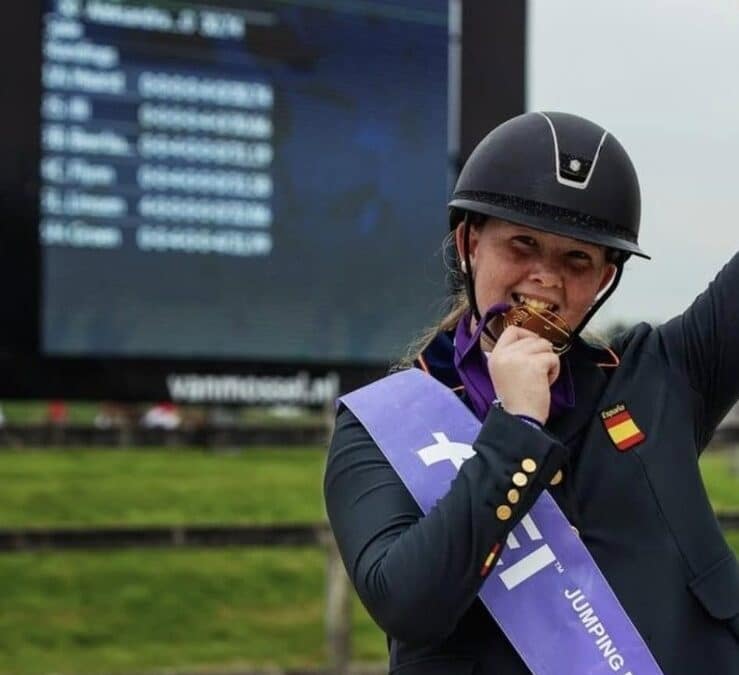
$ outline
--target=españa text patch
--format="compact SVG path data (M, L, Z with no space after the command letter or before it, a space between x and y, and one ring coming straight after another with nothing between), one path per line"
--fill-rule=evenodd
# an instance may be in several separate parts
M626 451L645 440L645 434L638 428L631 415L623 403L619 403L612 407L600 412L606 431L619 451Z

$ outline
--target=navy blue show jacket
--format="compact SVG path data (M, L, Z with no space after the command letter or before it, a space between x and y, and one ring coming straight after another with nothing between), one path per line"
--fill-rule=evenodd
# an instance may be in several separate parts
M720 529L705 492L697 461L721 419L739 397L739 257L738 253L685 312L655 329L642 323L611 344L615 357L580 340L566 356L575 383L576 407L551 421L542 432L495 407L489 411L474 445L476 455L464 463L448 494L425 517L372 439L349 410L340 408L327 459L324 488L328 516L349 576L372 617L388 636L391 674L457 674L524 675L529 671L476 596L483 582L480 569L495 543L502 543L544 488L549 490L579 534L666 675L739 675L739 566ZM599 413L623 403L645 438L627 451L618 450ZM453 365L452 335L440 334L425 352L423 360L431 374L451 388L461 385ZM496 507L503 503L524 457L534 458L538 467L507 522L495 518ZM565 476L554 488L548 483L559 468Z

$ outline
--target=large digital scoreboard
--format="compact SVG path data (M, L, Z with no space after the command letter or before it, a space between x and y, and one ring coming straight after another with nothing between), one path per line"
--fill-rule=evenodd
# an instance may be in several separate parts
M383 362L398 348L399 338L419 327L425 307L442 293L442 269L426 267L443 233L447 174L447 16L445 3L373 3L233 2L233 7L183 3L140 3L103 0L48 0L43 16L42 59L40 234L43 245L43 351L57 355L164 356ZM402 313L386 311L396 301L407 309Z
M128 398L176 398L172 375L321 375L331 370L382 371L438 312L446 293L440 243L447 229L445 204L455 165L454 142L459 113L448 83L460 61L449 48L450 24L461 21L461 4L440 0L224 0L193 3L176 0L37 0L15 10L0 44L0 122L0 259L8 322L2 338L2 396L49 395Z

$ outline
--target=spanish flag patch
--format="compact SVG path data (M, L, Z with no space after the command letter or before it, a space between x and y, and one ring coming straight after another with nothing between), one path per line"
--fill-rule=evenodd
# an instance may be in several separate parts
M623 403L619 403L614 406L601 412L600 415L606 430L611 439L619 451L626 451L645 440L645 435L636 425L631 415Z

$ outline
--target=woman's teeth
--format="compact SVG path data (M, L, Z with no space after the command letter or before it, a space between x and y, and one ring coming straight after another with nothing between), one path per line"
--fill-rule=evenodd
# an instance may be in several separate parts
M515 301L528 306L533 309L541 311L544 310L554 311L557 306L547 302L520 294L512 294Z

